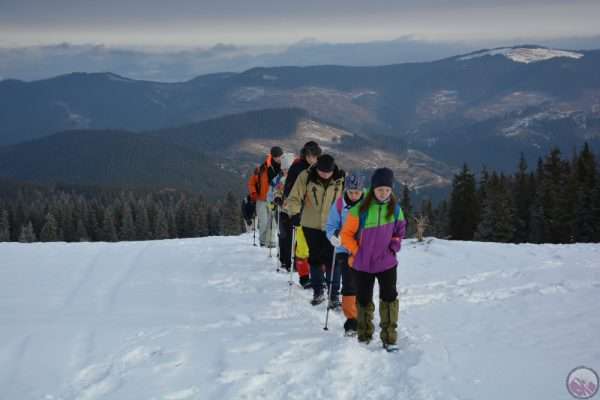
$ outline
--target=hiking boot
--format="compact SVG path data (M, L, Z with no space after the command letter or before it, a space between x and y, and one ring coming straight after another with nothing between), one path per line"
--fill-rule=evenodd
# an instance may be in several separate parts
M380 315L380 324L381 330L380 337L384 347L390 345L395 345L397 340L397 326L399 310L399 301L397 299L391 302L380 300L380 305L379 309Z
M316 292L313 294L313 298L311 301L311 305L315 306L320 304L325 301L325 296L323 292Z
M371 301L366 307L359 304L357 304L357 312L358 316L357 321L357 329L358 341L367 343L371 341L374 330L373 320L375 307Z
M341 303L338 297L337 296L333 298L330 298L328 304L328 308L331 310L336 310L340 308L341 308Z
M301 276L299 280L299 284L305 289L307 289L311 288L311 282L309 276Z
M345 336L355 336L357 333L357 320L355 319L347 319L345 323L344 324Z

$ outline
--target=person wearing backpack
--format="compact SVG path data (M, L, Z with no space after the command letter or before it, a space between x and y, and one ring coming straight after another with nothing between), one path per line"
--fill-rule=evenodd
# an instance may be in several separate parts
M275 202L280 205L282 209L280 227L280 251L281 257L291 261L293 252L294 258L293 264L299 276L299 283L304 289L311 289L310 270L307 259L297 256L298 253L303 254L305 246L304 235L300 227L293 227L291 219L291 215L287 209L287 199L300 173L316 163L322 151L319 145L315 141L310 141L305 143L300 152L299 157L295 159L289 169L286 177L282 195L275 198ZM294 236L296 239L296 243L292 243ZM292 232L296 230L295 236Z
M262 164L255 169L254 173L250 178L248 182L248 188L251 199L256 203L256 212L258 221L259 241L261 247L267 247L272 248L276 247L275 230L276 225L275 216L272 206L268 200L268 196L277 179L281 173L281 158L284 152L280 147L276 146L271 148L270 153Z
M330 210L326 226L326 234L331 243L335 247L336 255L333 277L329 273L327 279L331 286L329 306L332 310L340 306L338 294L340 285L340 275L342 286L342 300L341 304L343 312L346 318L344 325L345 335L352 336L356 334L357 330L356 287L356 279L354 270L348 264L348 258L349 254L348 250L341 245L341 241L339 235L350 209L361 201L364 195L364 179L358 174L350 173L345 177L344 195L338 199Z
M337 199L343 194L344 174L337 166L334 159L331 155L325 154L319 157L315 165L300 173L287 199L287 207L293 226L301 226L308 246L311 281L313 292L313 299L310 304L317 305L325 300L323 293L323 269L332 268L334 250L325 233L325 227L330 209Z
M379 288L380 337L384 348L389 351L397 351L397 324L399 313L399 306L396 287L397 273L397 254L401 248L401 242L405 234L406 222L401 208L392 192L394 180L393 171L387 168L378 168L372 175L371 186L363 201L354 206L350 211L340 233L341 243L350 253L349 264L356 270L357 293L357 321L358 341L368 344L372 339L374 329L373 322L374 309L373 296L374 281L378 280Z

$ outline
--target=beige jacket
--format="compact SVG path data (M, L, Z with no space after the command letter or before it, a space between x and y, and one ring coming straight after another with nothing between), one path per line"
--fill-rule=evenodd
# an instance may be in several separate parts
M343 195L344 173L336 167L332 176L326 186L320 178L315 167L312 167L300 173L287 199L285 206L289 215L292 216L301 212L302 213L301 222L301 226L315 229L324 230L330 209L333 204L339 197Z

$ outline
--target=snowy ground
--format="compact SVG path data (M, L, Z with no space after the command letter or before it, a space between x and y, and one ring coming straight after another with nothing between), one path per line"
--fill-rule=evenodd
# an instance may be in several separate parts
M34 244L0 243L0 400L53 399L444 399L570 399L564 382L570 370L582 364L600 371L600 245L505 245L431 240L421 245L407 239L399 256L400 328L404 349L395 355L382 351L378 340L365 347L342 335L343 316L336 313L330 319L330 331L323 331L325 308L309 306L310 293L295 286L288 288L288 275L275 272L275 259L269 259L264 249L252 247L250 236L120 243Z

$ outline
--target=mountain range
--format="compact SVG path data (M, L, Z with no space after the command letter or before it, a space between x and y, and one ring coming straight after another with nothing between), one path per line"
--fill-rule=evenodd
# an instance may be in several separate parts
M551 49L538 46L518 46L479 51L431 62L365 67L328 66L255 68L242 73L225 73L206 75L184 82L168 83L133 80L110 73L76 73L33 82L10 80L0 81L0 144L10 145L0 148L2 174L26 179L25 165L18 165L19 156L30 160L30 146L56 153L56 142L77 140L80 146L87 146L84 141L104 138L105 150L125 144L118 141L120 133L128 136L127 146L141 148L165 145L162 149L185 159L184 151L192 152L205 163L218 164L221 172L231 174L241 180L272 144L285 144L288 151L297 151L305 139L317 139L349 167L369 169L384 163L393 165L401 182L417 188L447 186L454 171L465 161L478 170L483 165L513 171L520 152L524 153L530 164L555 145L569 152L586 141L596 147L600 142L600 50L572 51ZM54 172L54 180L73 167ZM78 133L58 133L71 129ZM82 134L93 129L93 134Z

